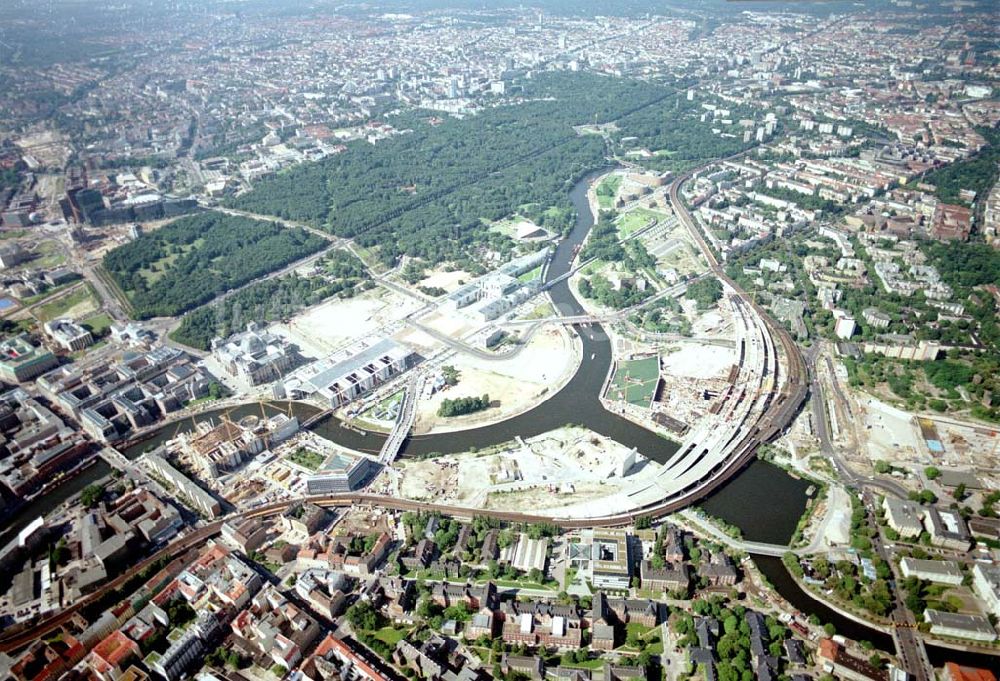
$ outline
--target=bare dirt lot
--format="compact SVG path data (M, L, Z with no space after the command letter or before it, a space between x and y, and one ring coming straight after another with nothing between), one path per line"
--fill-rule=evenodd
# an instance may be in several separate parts
M429 288L440 288L450 293L457 289L464 283L472 280L474 276L462 270L447 271L442 267L430 272L429 276L418 283L418 286Z
M517 356L509 360L491 361L458 353L444 363L455 367L459 373L458 384L441 391L419 404L414 432L420 434L469 428L504 419L525 411L557 392L574 374L579 361L579 351L566 330L560 326L539 330ZM463 416L445 418L436 415L443 400L487 394L496 405L487 410Z
M630 452L626 447L583 428L573 427L559 429L523 442L513 442L494 451L438 457L424 460L405 460L396 465L402 470L396 492L407 498L427 499L467 506L502 509L555 508L588 501L600 496L615 494L652 476L660 468L657 464L641 461L623 470L623 463L629 459Z
M420 306L416 300L385 289L373 289L357 297L345 300L332 300L314 307L291 319L289 323L277 323L272 326L272 331L287 337L300 346L306 355L322 358L353 339L372 334L396 322Z

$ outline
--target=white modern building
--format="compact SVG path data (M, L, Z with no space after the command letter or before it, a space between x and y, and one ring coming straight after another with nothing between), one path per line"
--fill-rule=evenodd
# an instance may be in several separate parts
M312 363L295 372L284 381L285 394L294 399L317 394L333 408L341 407L415 365L421 359L412 349L388 338L379 337L359 341L323 359Z
M976 593L982 601L987 610L992 614L1000 618L1000 565L985 565L977 562L973 568L973 587Z
M77 352L93 344L94 340L90 331L69 319L57 319L45 323L43 327L46 334L61 348L69 352Z

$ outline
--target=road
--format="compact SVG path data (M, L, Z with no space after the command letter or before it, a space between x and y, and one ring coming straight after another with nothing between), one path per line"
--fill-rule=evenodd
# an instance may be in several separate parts
M862 476L853 471L841 457L831 439L826 405L825 388L820 380L815 364L820 350L818 345L814 345L806 357L809 363L811 383L811 403L814 420L814 429L819 440L821 453L829 459L844 485L856 487L874 487L905 499L909 492L896 482L884 479ZM848 413L851 413L849 403L833 378L833 385L838 394L838 399L842 400ZM833 369L831 358L825 357L826 362L832 377Z
M893 593L894 607L891 613L891 620L894 626L893 637L902 667L912 675L915 681L933 681L934 677L933 669L921 636L918 632L913 615L905 605L898 585L902 582L900 574L886 547L877 522L872 521L876 500L872 494L866 490L863 495L866 508L866 521L875 533L872 543L877 555L891 567L895 588L890 587Z

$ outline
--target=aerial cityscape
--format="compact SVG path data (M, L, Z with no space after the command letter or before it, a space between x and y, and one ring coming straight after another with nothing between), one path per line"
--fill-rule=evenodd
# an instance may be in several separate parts
M744 1L732 0L347 0L3 0L0 20L0 681L997 681L1000 656L1000 9L997 0Z

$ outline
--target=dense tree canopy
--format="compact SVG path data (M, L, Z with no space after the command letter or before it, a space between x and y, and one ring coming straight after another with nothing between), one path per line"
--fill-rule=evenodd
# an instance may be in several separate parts
M524 85L524 103L487 110L480 114L434 126L415 116L388 120L397 127L407 126L409 132L375 145L357 142L346 151L316 164L300 165L258 185L254 191L231 201L238 208L303 221L355 239L364 247L376 247L383 262L390 263L403 254L420 257L432 263L455 258L485 238L484 220L497 220L517 212L556 232L570 228L572 211L567 192L585 173L606 163L603 137L577 134L573 126L621 119L664 101L674 90L641 82L589 74L541 74Z
M706 278L697 281L689 285L685 294L686 298L693 300L697 303L699 309L707 309L713 306L722 296L722 287L720 282L714 278Z
M320 263L324 273L309 277L302 277L295 274L261 281L237 292L219 303L202 307L187 314L171 336L175 340L190 346L207 350L213 338L225 338L243 329L249 321L269 322L287 318L301 310L333 296L352 297L360 290L373 285L362 264L356 257L344 251L334 251Z
M963 189L974 191L979 199L991 188L998 176L998 163L1000 163L1000 130L979 128L976 130L987 139L989 146L970 158L950 164L927 174L924 179L929 183L935 185L937 197L946 203L967 205L971 203L961 198L960 193Z
M237 287L323 248L329 242L302 229L288 229L274 223L209 212L182 218L158 230L144 234L139 238L108 253L104 258L104 266L131 301L136 316L141 319L157 316L171 316L208 302L221 293Z

